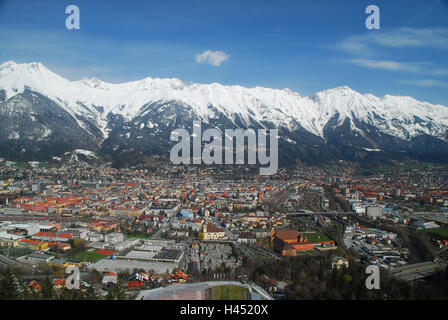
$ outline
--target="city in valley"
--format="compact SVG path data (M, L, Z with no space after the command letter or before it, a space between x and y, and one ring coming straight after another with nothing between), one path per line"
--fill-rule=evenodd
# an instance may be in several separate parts
M242 166L176 166L159 159L151 167L114 168L107 164L91 164L72 156L67 162L56 159L50 162L16 162L0 159L0 266L2 274L0 290L3 299L141 299L145 300L206 299L260 300L289 299L395 299L446 298L448 250L448 166L409 161L369 168L342 161L324 166L301 166L282 168L274 176L259 176L257 168ZM366 288L366 267L374 265L379 269L378 289Z

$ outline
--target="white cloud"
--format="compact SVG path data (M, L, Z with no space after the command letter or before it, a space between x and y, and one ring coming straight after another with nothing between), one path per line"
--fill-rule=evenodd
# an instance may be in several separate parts
M438 76L447 76L448 74L448 69L437 69L433 71L432 74Z
M382 60L360 59L350 59L345 62L356 64L365 67L375 69L380 69L392 71L398 71L417 72L421 71L421 66L425 63L407 63L388 60Z
M400 80L399 82L404 84L416 86L421 87L437 87L444 88L448 89L448 82L444 81L435 80L431 79L422 79L420 80Z
M213 66L218 67L231 56L222 51L214 51L208 50L196 55L196 62L201 63L207 63Z
M372 53L376 46L394 48L417 47L422 47L442 49L448 49L448 28L398 28L396 29L382 30L378 32L371 32L360 35L351 36L347 37L337 44L337 47L342 50L352 54L363 54Z
M434 76L441 77L448 76L448 69L438 69L429 67L434 63L428 62L401 62L389 60L360 59L346 59L341 62L349 63L372 69L380 69L389 71L406 72L417 73L428 76Z

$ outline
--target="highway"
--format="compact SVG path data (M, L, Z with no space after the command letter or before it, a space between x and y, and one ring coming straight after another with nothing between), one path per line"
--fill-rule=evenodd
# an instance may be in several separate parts
M29 270L33 270L33 268L31 266L21 263L9 258L2 255L0 255L0 267L5 267L20 268Z
M354 215L357 213L351 212L314 212L307 210L303 210L303 213L302 211L289 213L286 213L287 216L291 216L318 215L328 215L332 216L343 215Z
M421 219L431 221L433 221L444 224L448 224L448 215L446 214L437 213L429 212L414 212L408 211L401 214L405 217L408 217L413 218L418 220Z
M447 266L444 264L439 264L429 261L427 262L419 263L411 265L406 265L402 267L394 268L389 270L390 274L394 276L399 279L406 281L411 281L424 278L434 274L436 269L440 268L444 268Z
M15 261L9 258L2 255L0 255L0 263L5 264L3 265L14 266L22 266L22 265Z

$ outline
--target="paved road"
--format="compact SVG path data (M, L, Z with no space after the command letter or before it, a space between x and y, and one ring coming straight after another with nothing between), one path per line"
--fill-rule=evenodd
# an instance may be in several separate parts
M405 217L410 217L416 219L421 219L430 221L434 221L440 223L448 224L448 215L444 214L428 212L413 212L407 211L409 212L404 212L402 215Z
M429 276L433 274L437 268L444 268L447 266L444 264L438 264L430 261L411 265L406 265L402 267L394 268L389 271L392 275L399 279L407 281L411 281L424 278Z
M188 254L187 255L188 262L194 261L197 262L198 270L201 270L201 264L199 255L199 251L198 249L194 249L191 247L190 246L187 250Z
M27 265L20 263L14 260L9 258L2 255L0 255L0 263L3 265L7 265L13 267L26 268L30 269L31 267Z
M149 238L152 239L157 240L164 239L161 236L162 232L163 232L168 228L166 227L161 227L163 228L159 228L159 230Z

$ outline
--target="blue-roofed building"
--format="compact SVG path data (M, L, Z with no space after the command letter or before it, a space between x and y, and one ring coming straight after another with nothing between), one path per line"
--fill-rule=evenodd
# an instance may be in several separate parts
M192 217L194 216L192 211L190 210L181 210L181 216L188 219L190 218L194 218Z

